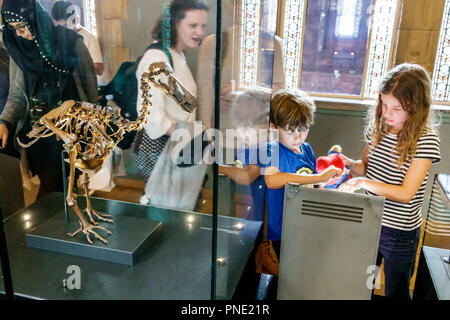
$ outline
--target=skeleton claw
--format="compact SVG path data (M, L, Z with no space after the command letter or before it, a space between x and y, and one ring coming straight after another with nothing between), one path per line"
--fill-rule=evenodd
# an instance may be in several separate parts
M108 244L108 241L102 237L96 232L92 229L100 229L104 231L108 234L112 234L113 233L109 230L101 226L94 225L88 224L84 226L83 225L81 221L79 221L80 227L80 228L73 233L67 233L70 237L74 237L75 235L81 231L85 234L87 239L90 244L94 244L90 238L90 233L94 235L97 239L101 241L105 244Z
M95 215L99 220L112 223L115 221L111 219L107 219L107 217L111 217L111 215L103 214L102 214L95 210L94 209L86 208L85 211L88 215L90 219L91 222L95 225L97 225L99 223L94 220L92 215Z

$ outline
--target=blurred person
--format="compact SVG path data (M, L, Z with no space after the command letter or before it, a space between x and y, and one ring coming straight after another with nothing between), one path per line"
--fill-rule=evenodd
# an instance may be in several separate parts
M208 7L202 0L173 0L170 5L170 48L163 48L163 20L161 16L153 30L152 35L155 41L144 53L137 68L136 75L138 82L138 92L136 108L139 113L143 101L140 80L142 74L148 71L150 64L161 61L172 65L175 77L195 96L197 92L197 86L188 65L183 51L187 48L195 48L199 46L203 37L208 19ZM137 133L131 149L131 154L139 173L147 183L160 155L178 124L192 126L195 120L195 113L187 113L181 109L179 105L156 88L151 88L149 92L152 97L152 107L147 124L144 125L144 129ZM151 195L145 193L141 199L141 203L148 203ZM204 180L203 176L198 179Z
M102 75L104 70L104 63L101 49L99 41L95 35L90 32L84 27L80 25L80 9L76 10L74 5L68 1L56 1L52 8L52 12L51 13L54 20L55 24L64 26L75 31L83 37L83 41L89 52L94 63L94 67L97 75Z

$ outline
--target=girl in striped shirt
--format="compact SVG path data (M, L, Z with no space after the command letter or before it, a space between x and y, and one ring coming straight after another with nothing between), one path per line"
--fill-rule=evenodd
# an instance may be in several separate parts
M353 173L362 176L348 181L340 187L341 191L353 192L363 188L367 194L386 197L382 223L377 262L378 267L384 258L385 288L385 296L400 299L410 299L409 284L413 274L422 221L421 212L428 175L431 164L440 161L439 137L435 131L430 112L431 96L431 81L425 69L415 64L405 63L395 67L387 73L380 85L378 102L370 113L366 133L366 146L360 160L355 161L343 155L344 162Z

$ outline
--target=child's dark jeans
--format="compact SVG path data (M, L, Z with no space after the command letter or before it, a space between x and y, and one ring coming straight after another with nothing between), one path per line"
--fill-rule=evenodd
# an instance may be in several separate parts
M414 272L415 262L420 235L420 227L411 231L404 231L382 226L379 245L377 261L377 265L380 266L383 258L384 260L385 288L385 296L391 298L409 300L411 299L409 288L410 284L410 280Z

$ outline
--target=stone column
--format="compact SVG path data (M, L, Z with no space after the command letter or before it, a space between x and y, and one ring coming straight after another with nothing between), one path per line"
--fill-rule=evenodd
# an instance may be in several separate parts
M106 84L111 80L122 63L130 60L130 53L129 48L123 48L122 27L122 20L128 19L127 6L127 0L96 0L96 13L97 19L98 35L102 50L105 66L104 72L100 78L99 84Z

